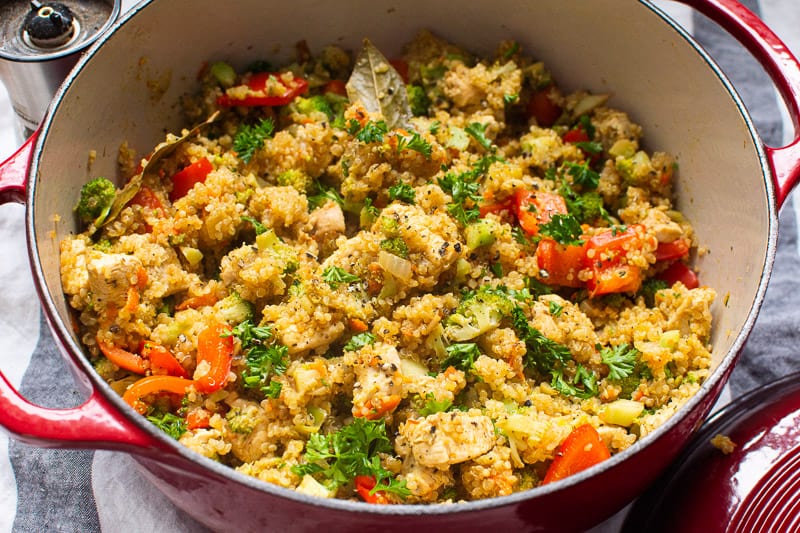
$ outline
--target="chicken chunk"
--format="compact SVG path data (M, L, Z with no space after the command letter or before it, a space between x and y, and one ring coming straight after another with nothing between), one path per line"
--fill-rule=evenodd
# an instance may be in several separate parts
M402 390L403 378L400 368L400 357L395 347L385 343L376 343L362 348L353 354L352 364L356 375L356 379L353 389L353 403L352 412L354 416L376 419L391 414L400 402Z
M136 283L137 273L142 267L141 261L130 255L114 253L110 254L97 252L92 254L87 264L88 280L88 285L91 292L94 305L99 308L104 308L109 304L124 304L127 297L127 290Z
M495 444L494 426L491 419L483 415L474 415L462 412L439 412L420 419L413 419L400 426L400 435L398 439L406 442L416 461L421 465L446 470L451 465L474 459L488 452Z

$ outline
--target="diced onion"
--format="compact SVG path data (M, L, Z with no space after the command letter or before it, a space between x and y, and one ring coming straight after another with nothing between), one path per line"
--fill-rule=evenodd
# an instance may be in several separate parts
M412 273L412 265L410 261L385 251L381 250L378 256L378 263L388 273L402 281L407 282L411 279Z

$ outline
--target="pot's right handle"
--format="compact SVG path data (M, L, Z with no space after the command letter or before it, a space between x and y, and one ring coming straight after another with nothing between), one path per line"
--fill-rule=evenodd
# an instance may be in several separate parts
M780 208L790 193L800 180L800 63L777 35L756 15L736 0L675 0L696 9L721 26L749 50L765 69L777 87L786 105L794 127L794 138L788 145L781 147L764 147L771 166L776 195L777 206Z

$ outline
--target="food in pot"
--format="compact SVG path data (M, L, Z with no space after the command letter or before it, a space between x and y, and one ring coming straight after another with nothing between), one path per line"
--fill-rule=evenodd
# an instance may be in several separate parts
M712 289L701 286L688 258L699 251L692 227L672 203L677 164L667 153L643 151L643 129L602 95L562 91L543 63L530 58L514 41L502 42L493 57L481 59L424 31L391 62L367 41L356 58L334 45L313 53L300 42L295 62L280 68L257 62L239 71L221 61L206 66L198 92L184 98L188 124L200 124L168 138L142 159L123 143L119 158L123 187L109 195L109 180L94 179L84 187L77 211L87 230L61 242L62 281L86 350L99 374L138 412L195 452L262 480L319 497L357 499L372 503L436 503L502 496L562 479L620 452L659 426L696 392L709 372Z

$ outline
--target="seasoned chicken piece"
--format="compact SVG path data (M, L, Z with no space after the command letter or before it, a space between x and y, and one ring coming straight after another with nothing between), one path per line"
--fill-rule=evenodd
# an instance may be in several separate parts
M128 289L137 282L137 273L142 267L141 261L133 256L124 254L108 254L97 252L92 254L87 264L88 283L94 305L99 308L104 308L110 303L122 305L126 301Z
M474 459L488 452L495 444L494 427L490 418L483 415L474 415L462 412L439 412L420 419L413 419L400 426L398 440L405 440L417 462L422 465L446 470L451 465Z
M442 496L441 494L446 489L454 484L454 479L452 473L449 469L443 470L421 465L415 459L413 455L409 455L398 478L406 482L406 486L412 494L406 503L430 503L439 501Z
M344 214L339 204L333 201L329 201L309 215L309 223L311 227L311 234L321 250L322 255L327 255L335 249L335 242L336 238L344 233L346 228Z
M356 378L353 388L353 403L352 412L354 416L366 418L372 420L381 418L393 412L401 400L403 377L400 368L400 357L395 347L384 342L365 346L353 354L352 360L347 355L345 360L353 366Z

